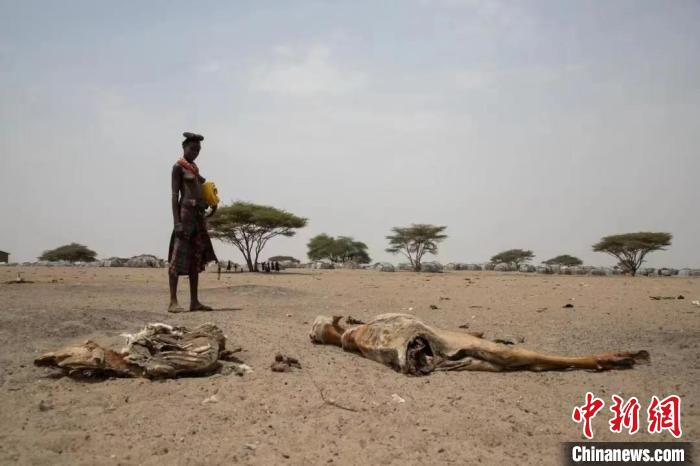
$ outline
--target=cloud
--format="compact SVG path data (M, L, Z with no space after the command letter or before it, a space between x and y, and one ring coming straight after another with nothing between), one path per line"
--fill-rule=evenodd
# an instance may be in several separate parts
M420 4L431 14L442 14L450 18L454 29L464 35L463 40L475 42L486 48L493 47L494 53L503 53L505 48L525 49L537 44L540 36L541 26L537 23L536 18L521 2L494 0L420 0Z
M223 66L221 62L216 60L210 60L212 61L207 61L199 64L195 66L195 70L200 73L205 74L217 73L223 69Z
M458 92L463 91L472 91L483 92L487 91L520 90L525 86L534 87L544 87L551 86L566 80L581 79L589 70L587 65L583 63L565 64L553 64L510 67L502 67L498 69L491 69L467 68L455 70L448 75L449 79L432 76L428 78L445 82L445 88Z
M274 49L275 58L268 63L255 67L252 74L250 88L257 91L295 96L304 96L316 94L343 94L352 92L365 88L368 81L367 74L338 65L332 58L330 49L323 46L314 46L301 51L288 46L279 46Z
M460 7L477 8L482 7L486 5L493 4L499 4L501 3L494 0L420 0L420 4L428 6L439 6L456 8Z
M453 75L455 87L459 90L480 90L490 88L498 78L497 73L473 69L468 70L458 70Z

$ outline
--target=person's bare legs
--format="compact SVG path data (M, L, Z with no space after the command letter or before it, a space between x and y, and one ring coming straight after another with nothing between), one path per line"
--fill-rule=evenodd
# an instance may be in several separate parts
M198 311L196 310L207 311L212 310L212 308L203 304L199 302L198 297L198 272L194 272L189 274L190 286L190 292L191 298L190 311Z
M168 312L182 312L185 310L178 304L177 295L177 291L179 275L170 273L169 275L170 297L170 303L168 308Z

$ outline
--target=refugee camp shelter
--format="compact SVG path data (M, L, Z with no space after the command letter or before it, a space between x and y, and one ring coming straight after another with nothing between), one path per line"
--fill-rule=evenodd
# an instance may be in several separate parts
M0 250L0 263L8 263L9 261L9 253Z

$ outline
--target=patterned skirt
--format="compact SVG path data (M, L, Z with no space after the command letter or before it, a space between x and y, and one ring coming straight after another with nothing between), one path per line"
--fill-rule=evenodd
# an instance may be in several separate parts
M168 258L169 264L169 274L174 275L188 275L204 271L206 264L213 261L218 261L209 236L207 232L204 210L196 207L182 206L180 210L181 222L183 226L183 232L179 236L174 230L171 235Z

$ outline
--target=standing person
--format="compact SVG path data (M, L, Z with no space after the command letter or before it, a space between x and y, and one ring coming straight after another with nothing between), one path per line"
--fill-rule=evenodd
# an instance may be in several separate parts
M212 310L212 308L201 303L198 298L198 274L204 270L207 263L217 260L206 226L205 211L207 206L202 196L202 184L205 180L199 173L195 160L200 153L203 136L185 131L182 135L186 138L182 143L183 155L172 168L171 182L172 198L171 202L174 226L169 246L169 271L170 299L169 312L185 312L177 300L177 289L179 276L188 274L190 283L190 311L205 310ZM213 206L207 217L215 213L217 206Z
M278 261L276 261L275 260L274 265L275 272L279 272L280 270L280 265Z

